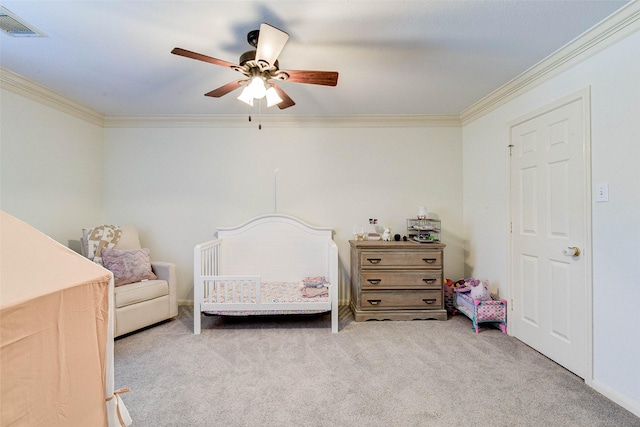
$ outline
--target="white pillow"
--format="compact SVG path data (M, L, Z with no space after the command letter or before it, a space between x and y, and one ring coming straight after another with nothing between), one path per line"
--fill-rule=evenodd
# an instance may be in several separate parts
M136 226L132 225L125 226L121 226L122 234L119 240L114 247L114 249L139 249L142 247L139 239L139 235Z

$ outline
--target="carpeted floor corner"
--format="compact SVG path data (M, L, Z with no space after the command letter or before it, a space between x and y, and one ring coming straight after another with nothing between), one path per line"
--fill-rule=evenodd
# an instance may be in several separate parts
M640 426L640 419L590 388L579 378L519 341L486 325L478 335L471 331L471 322L464 316L453 316L447 321L355 322L346 306L340 310L340 333L331 334L329 315L240 318L203 316L202 335L193 335L193 307L181 306L176 319L118 339L115 344L115 388L128 387L132 390L122 396L136 426L226 426L348 426L352 427L401 426Z

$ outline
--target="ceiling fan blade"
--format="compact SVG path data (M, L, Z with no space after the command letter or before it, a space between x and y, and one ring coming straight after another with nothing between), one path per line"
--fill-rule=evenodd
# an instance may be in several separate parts
M279 85L272 81L270 81L270 83L274 88L282 100L283 101L277 104L277 105L280 110L285 109L294 105L295 105L295 102L283 91Z
M255 59L258 62L263 61L269 64L269 66L273 66L276 60L287 42L289 38L288 34L266 23L261 23Z
M244 82L248 82L248 79L241 79L226 84L205 94L205 96L216 97L220 97L242 86Z
M204 55L180 48L176 47L170 53L198 60L220 66L232 68L237 67L237 65L223 60Z
M310 84L333 86L337 86L338 76L338 72L330 71L320 71L298 70L281 70L281 72L290 75L285 81L292 82Z

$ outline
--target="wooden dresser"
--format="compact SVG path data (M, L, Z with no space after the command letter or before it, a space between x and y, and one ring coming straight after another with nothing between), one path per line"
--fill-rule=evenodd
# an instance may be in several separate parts
M351 294L350 307L357 322L371 319L380 320L447 319L447 313L444 307L443 282L443 249L446 245L438 243L429 243L373 241L350 241L351 251Z

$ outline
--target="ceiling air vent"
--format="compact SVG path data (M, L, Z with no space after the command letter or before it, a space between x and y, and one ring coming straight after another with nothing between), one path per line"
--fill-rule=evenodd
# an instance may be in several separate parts
M13 37L46 37L46 35L40 31L30 26L25 22L14 14L2 6L0 6L0 29Z

